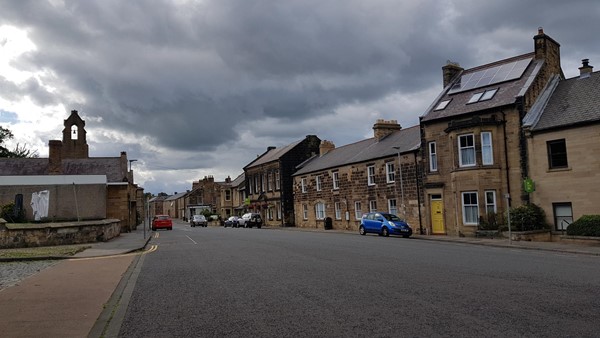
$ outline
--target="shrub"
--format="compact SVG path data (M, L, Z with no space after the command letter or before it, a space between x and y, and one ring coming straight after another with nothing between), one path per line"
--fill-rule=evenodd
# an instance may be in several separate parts
M518 231L526 231L535 230L548 229L549 227L546 221L545 214L544 210L540 207L534 204L530 204L526 205L523 205L519 207L513 208L510 209L510 213L511 227L513 227Z
M25 222L25 214L24 210L19 210L18 214L16 216L15 213L15 203L10 203L3 206L2 207L0 211L0 218L2 218L8 222L11 223L20 223Z
M600 215L583 215L583 216L571 224L567 228L567 235L578 236L591 236L600 237Z
M498 230L503 224L504 226L504 215L500 213L499 214L491 212L490 213L484 216L480 216L479 225L479 229L482 230Z

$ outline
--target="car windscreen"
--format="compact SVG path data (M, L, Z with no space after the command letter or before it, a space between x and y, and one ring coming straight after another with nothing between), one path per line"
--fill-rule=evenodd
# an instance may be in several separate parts
M162 220L166 220L170 217L166 216L159 216L158 219Z
M402 221L402 219L401 219L397 216L393 214L383 214L383 215L387 220L392 221Z

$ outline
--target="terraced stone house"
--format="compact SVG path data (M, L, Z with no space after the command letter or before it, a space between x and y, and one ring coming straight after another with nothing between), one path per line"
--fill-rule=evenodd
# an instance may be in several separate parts
M600 213L600 72L592 72L593 68L585 58L579 76L569 79L563 79L557 75L553 77L536 103L528 113L523 122L527 138L529 167L535 190L531 194L531 201L544 209L548 221L555 233L562 233L570 223L584 215Z
M474 235L482 222L497 222L498 214L504 214L509 206L518 206L531 201L530 196L524 189L524 180L531 175L529 166L527 140L522 124L524 118L548 84L555 77L564 78L560 63L560 45L540 28L534 38L533 51L464 70L458 64L450 63L443 67L443 90L420 119L422 152L424 159L424 223L429 233L442 235L465 236Z
M374 211L390 212L406 219L416 233L421 230L420 220L421 206L420 183L420 159L418 154L420 147L420 131L418 126L404 129L395 121L378 120L373 126L374 137L336 148L332 141L321 141L319 154L302 163L294 174L294 194L295 222L297 227L324 228L329 219L333 229L358 230L363 213Z
M297 166L319 152L320 139L314 135L309 135L302 139L280 148L268 147L266 152L244 167L247 197L247 211L260 213L266 226L294 226L295 221L293 180L292 176Z

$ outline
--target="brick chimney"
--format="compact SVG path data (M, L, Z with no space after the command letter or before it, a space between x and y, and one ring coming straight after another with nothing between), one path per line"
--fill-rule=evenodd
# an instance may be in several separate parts
M589 59L583 59L582 62L582 67L579 67L580 73L580 78L588 78L590 77L593 70L593 66L589 65Z
M335 146L333 142L325 140L322 140L319 147L319 156L322 156L331 151L335 149Z
M535 59L539 60L543 59L552 74L561 74L562 72L560 66L560 44L553 39L549 36L545 34L542 27L538 27L538 34L533 37L534 43Z
M455 76L464 70L458 63L448 60L446 66L442 67L443 73L443 87L445 88L452 81Z
M398 124L397 120L393 120L387 121L382 119L378 119L373 127L374 132L374 136L377 141L381 140L388 135L396 131L401 129L400 123Z
M49 140L49 164L48 173L51 175L62 174L62 141L58 140Z

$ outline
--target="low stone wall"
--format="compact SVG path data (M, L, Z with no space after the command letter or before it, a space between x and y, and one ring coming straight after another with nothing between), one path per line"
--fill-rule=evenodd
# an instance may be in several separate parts
M65 245L89 243L109 240L120 235L120 221L117 219L107 219L95 221L51 223L7 223L0 217L0 248L15 248L45 246Z
M600 246L600 237L582 236L557 235L553 236L553 241L558 241L562 243L570 243L583 245Z
M550 230L533 230L531 231L511 231L511 240L516 241L526 241L547 242L552 242L552 235ZM503 231L502 234L503 237L508 238L508 231Z

